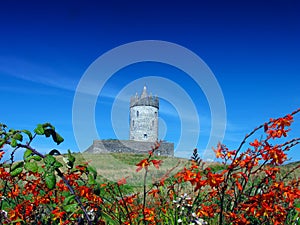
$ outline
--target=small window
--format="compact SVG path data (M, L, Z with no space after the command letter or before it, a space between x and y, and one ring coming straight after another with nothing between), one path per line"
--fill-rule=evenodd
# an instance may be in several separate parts
M152 127L154 127L154 120L152 120Z
M147 134L144 134L144 139L147 139Z
M137 117L139 117L139 111L137 111L136 114Z
M135 123L134 119L132 122L132 127L134 127Z
M157 116L157 110L155 113L155 116Z

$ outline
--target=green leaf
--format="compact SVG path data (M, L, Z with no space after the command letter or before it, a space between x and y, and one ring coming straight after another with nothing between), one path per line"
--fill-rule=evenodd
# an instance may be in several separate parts
M30 140L32 140L33 136L32 136L31 132L25 129L24 130L20 130L27 135Z
M44 174L45 173L45 169L42 167L38 167L38 171L36 171L40 174Z
M52 134L56 132L52 129L46 129L45 131L44 129L44 134L47 138L51 136L52 135L54 135Z
M84 181L81 180L77 180L77 184L80 186L84 186L85 185Z
M24 167L27 171L36 172L38 171L38 167L36 162L26 162Z
M55 131L53 128L47 128L49 129L45 129L44 132L45 136L48 137L52 136L53 141L58 145L64 141L64 139L56 132Z
M67 212L72 212L76 211L77 207L78 209L78 204L76 203L72 203L74 204L70 204L62 207L64 208L63 209Z
M64 140L56 131L55 134L52 135L54 142L58 145L64 141Z
M11 176L14 177L18 175L22 172L23 168L17 168L12 171L10 173Z
M43 159L41 157L37 155L32 155L34 156L29 156L26 161L30 161L32 159L36 161L40 161Z
M34 131L37 135L43 135L44 133L44 129L42 124L38 124Z
M13 136L13 138L19 141L23 141L23 136L19 133L15 133Z
M68 150L68 160L73 163L75 162L75 158L72 154L69 148Z
M96 183L96 182L93 175L92 174L88 174L88 184L91 185L95 185Z
M63 166L63 164L57 161L56 161L53 166L54 166L55 169L59 168Z
M30 159L27 158L30 156L31 156L32 152L33 151L29 149L25 149L27 150L24 152L23 158L25 161Z
M56 177L54 173L47 173L45 179L46 186L50 189L53 189L55 187L56 181Z
M71 202L75 199L75 195L71 195L67 197L64 199L63 205L67 205L71 203L69 202Z
M24 164L24 162L16 162L18 163L14 163L11 168L11 172L12 171L18 168L22 168Z
M75 160L75 157L72 155L70 150L68 148L68 153L67 158L65 157L63 157L63 161L66 163L68 168L71 169L73 168Z
M17 145L17 141L16 140L12 138L11 141L11 145L10 143L11 147L15 148Z
M4 144L5 144L6 140L0 139L0 148L3 148Z
M43 128L49 128L55 130L55 128L51 123L47 122L47 123L42 124Z
M44 157L44 164L45 162L46 166L50 166L54 164L56 161L55 157L54 157L51 155L46 155L45 159Z

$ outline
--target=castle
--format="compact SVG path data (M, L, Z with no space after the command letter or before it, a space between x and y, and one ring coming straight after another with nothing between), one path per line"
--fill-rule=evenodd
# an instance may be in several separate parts
M158 116L159 104L158 97L153 97L152 95L148 96L146 87L145 85L142 93L140 98L136 92L135 97L132 97L130 103L130 140L141 141L147 141L156 142L158 139Z
M158 139L158 122L159 104L159 100L157 96L148 95L146 86L144 86L142 93L140 96L137 94L130 99L129 126L129 140L94 140L93 143L85 152L90 153L107 153L111 152L120 153L124 152L127 153L137 153L146 154L151 148ZM160 146L156 153L158 155L170 156L174 156L174 143L162 141Z

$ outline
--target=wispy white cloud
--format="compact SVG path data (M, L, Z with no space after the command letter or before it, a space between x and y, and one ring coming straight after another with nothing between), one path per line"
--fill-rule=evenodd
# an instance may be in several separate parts
M63 75L61 71L56 71L54 68L30 61L24 59L0 56L0 73L20 79L37 83L52 87L60 88L61 89L74 91L76 88L76 79L72 78L64 73Z

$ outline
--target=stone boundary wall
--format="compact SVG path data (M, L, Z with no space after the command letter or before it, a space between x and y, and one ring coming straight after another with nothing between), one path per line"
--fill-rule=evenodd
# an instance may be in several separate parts
M152 142L133 141L131 140L94 140L92 145L84 152L89 153L125 153L144 154L148 154L148 152L152 149L151 147L155 144ZM174 143L166 142L161 142L160 148L156 151L156 155L166 156L173 157L174 155Z

